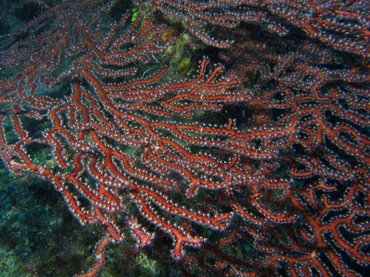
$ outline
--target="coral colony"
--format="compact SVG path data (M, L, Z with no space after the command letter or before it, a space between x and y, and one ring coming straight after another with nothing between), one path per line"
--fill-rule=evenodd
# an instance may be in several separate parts
M156 245L153 241L165 238L171 243L161 248L170 260L182 266L184 274L208 274L236 276L272 276L282 274L294 276L360 276L369 265L369 164L370 160L368 47L370 31L369 3L365 1L256 1L210 0L206 1L158 0L136 1L113 22L107 23L120 1L89 0L85 1L67 1L50 7L20 30L2 37L0 64L3 69L0 81L0 156L11 172L18 174L32 173L51 182L63 197L70 210L81 223L102 225L107 234L96 245L96 263L82 276L96 276L104 266L106 245L136 240L132 246L144 251ZM175 73L164 57L180 32L188 32L190 46L202 49L191 57L189 74ZM40 151L48 153L48 159L39 161L35 156Z

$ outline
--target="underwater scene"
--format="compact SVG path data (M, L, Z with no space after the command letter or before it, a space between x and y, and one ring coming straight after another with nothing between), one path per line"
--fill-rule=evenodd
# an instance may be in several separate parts
M370 276L370 113L369 74L370 2L359 0L253 0L0 0L0 277L37 276L262 276Z

